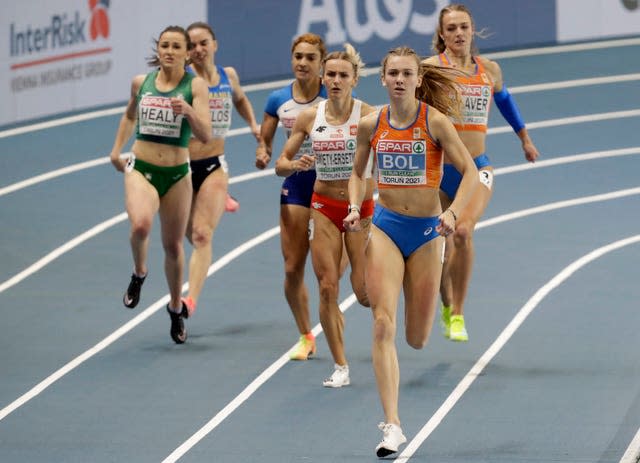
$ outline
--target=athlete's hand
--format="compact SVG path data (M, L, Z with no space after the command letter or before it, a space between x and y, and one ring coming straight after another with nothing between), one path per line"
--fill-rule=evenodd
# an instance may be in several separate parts
M173 97L169 100L174 114L182 114L186 115L194 109L182 98L177 97Z
M530 141L527 141L522 144L522 148L524 152L526 160L532 163L536 161L539 156L539 153L537 149L533 143L529 140Z
M343 220L343 225L346 231L354 232L362 230L362 227L360 221L360 213L356 210L352 210Z
M127 158L122 158L120 157L120 153L116 152L112 152L110 155L110 160L112 164L116 169L116 170L120 172L124 172L124 169L127 162Z
M447 209L439 215L439 223L436 227L436 232L445 237L449 235L455 231L456 219L454 215L449 208Z
M303 154L297 161L293 161L296 171L307 171L313 168L315 163L315 157L311 155Z
M268 153L266 149L263 145L259 145L256 151L256 158L255 165L258 169L262 170L266 168L270 161L271 157Z

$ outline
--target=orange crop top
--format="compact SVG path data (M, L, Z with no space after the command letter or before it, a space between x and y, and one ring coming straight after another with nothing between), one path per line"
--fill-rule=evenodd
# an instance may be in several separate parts
M371 141L371 145L374 151L377 174L377 184L379 189L390 188L428 188L439 189L441 180L443 157L442 150L429 133L427 123L428 105L420 101L415 121L407 127L402 129L391 126L389 119L389 106L379 111L377 124Z
M462 119L463 124L459 124L458 121L454 121L455 128L460 131L477 131L486 132L492 95L493 95L493 84L482 63L476 56L473 59L476 65L476 72L470 76L456 76L456 80L460 86L462 102ZM441 65L452 67L451 62L445 53L440 53L439 58Z

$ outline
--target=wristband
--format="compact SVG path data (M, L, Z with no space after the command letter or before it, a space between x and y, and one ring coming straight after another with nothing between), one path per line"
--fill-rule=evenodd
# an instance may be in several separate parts
M512 96L505 85L503 85L502 90L493 95L496 105L504 118L510 125L516 134L526 126Z
M457 221L457 216L453 210L449 208L447 208L445 212L447 211L450 212L454 219L454 221Z
M348 213L352 213L350 212L355 211L359 214L360 214L360 207L354 204L350 204L348 207Z

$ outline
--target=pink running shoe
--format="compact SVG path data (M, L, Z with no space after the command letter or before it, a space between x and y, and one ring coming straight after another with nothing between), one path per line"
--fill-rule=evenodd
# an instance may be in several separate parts
M239 202L234 198L231 195L227 194L225 205L225 211L228 212L237 212L240 206Z

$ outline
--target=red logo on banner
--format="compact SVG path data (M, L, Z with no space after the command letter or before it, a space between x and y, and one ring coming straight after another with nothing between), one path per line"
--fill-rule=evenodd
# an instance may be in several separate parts
M109 20L107 12L109 5L109 0L89 0L89 7L91 11L91 15L89 32L91 40L95 40L101 36L105 38L109 38Z

